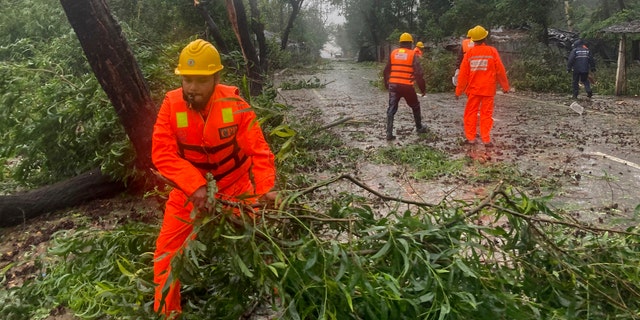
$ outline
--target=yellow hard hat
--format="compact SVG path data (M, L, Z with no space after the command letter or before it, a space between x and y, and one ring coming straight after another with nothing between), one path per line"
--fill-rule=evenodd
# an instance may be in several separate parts
M469 29L467 33L467 37L470 38L471 36L472 30L474 29Z
M424 45L423 42L420 41L416 43L416 47L418 47L422 49L423 47L424 49Z
M178 64L175 70L175 74L180 75L211 75L223 69L220 56L216 48L210 43L201 39L197 39L188 44L181 52Z
M469 31L468 33L472 41L478 41L482 40L486 38L489 32L484 28L482 26L478 25L470 30Z
M412 38L411 34L407 33L402 33L399 39L399 42L413 42L413 38Z

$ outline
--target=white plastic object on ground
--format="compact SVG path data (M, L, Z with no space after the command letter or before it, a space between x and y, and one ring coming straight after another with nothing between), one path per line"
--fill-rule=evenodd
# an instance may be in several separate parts
M576 112L581 115L583 114L584 109L581 105L574 101L574 102L571 103L569 107Z

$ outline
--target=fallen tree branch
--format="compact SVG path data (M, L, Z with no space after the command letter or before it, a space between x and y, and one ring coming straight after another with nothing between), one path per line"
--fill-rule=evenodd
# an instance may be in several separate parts
M489 206L502 211L521 218L528 221L533 221L543 223L562 225L582 230L594 232L607 232L626 235L635 236L640 236L640 234L636 233L618 230L606 228L588 226L577 223L568 222L543 218L536 217L525 215L507 208L506 208L492 204L489 204Z
M435 204L421 202L399 198L389 196L382 194L375 190L367 186L367 185L348 174L344 174L339 176L319 183L315 185L305 189L291 196L291 199L294 199L302 195L311 193L320 188L327 186L336 182L340 180L348 180L359 187L365 190L381 199L385 201L394 201L407 204L411 204L419 206L425 206L429 207L438 206Z
M318 132L323 131L330 128L341 124L349 121L353 119L353 117L346 117L337 120L333 122L323 126L311 132L314 134Z

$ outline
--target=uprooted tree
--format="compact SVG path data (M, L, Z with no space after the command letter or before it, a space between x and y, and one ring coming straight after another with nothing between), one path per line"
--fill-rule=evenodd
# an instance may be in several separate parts
M61 209L99 198L107 198L126 190L142 191L158 184L156 177L148 172L152 166L150 153L152 129L156 113L156 109L142 72L117 21L113 16L105 0L91 0L81 1L59 0L67 18L75 33L97 80L109 99L135 152L135 164L136 173L133 178L111 177L98 168L93 168L73 178L38 189L6 196L0 196L0 226L4 227L19 224L45 213ZM247 11L242 1L228 0L225 5L230 24L237 38L245 63L251 95L261 94L269 54L257 2L253 0L249 1L251 17L247 17ZM217 25L206 9L204 0L193 2L212 32L217 30ZM222 47L226 46L219 34L215 42ZM256 36L258 47L254 46L251 37L251 32Z
M104 0L75 1L71 0L60 0L70 23L74 29L87 58L97 78L110 100L136 152L136 168L143 171L151 168L151 135L156 112L155 107L140 69L118 24L112 16ZM113 196L125 190L125 184L106 175L99 169L93 169L78 176L43 188L13 195L0 197L0 226L6 227L18 224L42 214L95 199ZM141 187L142 181L128 181L130 186Z
M141 70L118 23L114 18L105 0L88 0L84 1L60 0L62 6L69 22L73 28L89 63L102 88L107 95L136 153L135 170L140 173L127 181L121 181L107 175L98 168L93 169L67 180L38 189L12 195L0 197L0 227L14 226L45 213L61 209L99 198L108 198L125 190L142 191L160 183L151 172L151 137L156 115L156 108ZM227 1L226 5L229 17L246 60L252 96L261 92L263 69L266 65L266 46L264 42L264 30L254 26L254 32L262 32L259 36L261 51L259 57L251 41L244 7L240 1ZM256 4L252 1L252 15L259 15ZM201 13L205 11L203 6Z

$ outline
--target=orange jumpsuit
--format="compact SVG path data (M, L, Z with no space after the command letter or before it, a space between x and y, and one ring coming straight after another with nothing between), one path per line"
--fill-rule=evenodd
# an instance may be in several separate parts
M465 136L470 141L475 141L478 123L478 112L480 112L479 121L480 137L483 143L488 143L491 141L490 134L493 124L494 99L497 87L497 81L501 85L503 92L508 92L510 89L504 66L496 49L482 42L480 43L475 43L464 56L460 69L458 81L455 92L456 96L460 96L463 92L467 94L467 100L463 119Z
M172 282L164 300L162 290L166 283L171 268L170 263L173 256L178 252L193 229L190 216L193 206L187 199L200 187L206 185L206 173L210 172L214 175L218 189L217 198L237 201L238 196L244 194L257 195L253 199L270 191L275 184L275 173L274 156L265 140L255 115L248 104L239 96L237 88L218 84L215 89L203 113L189 109L183 98L182 88L171 91L166 94L154 127L152 143L152 159L157 170L177 187L171 191L166 206L162 226L156 242L156 248L154 256L154 280L156 284L154 308L168 315L172 312L181 312L180 285L176 279Z

